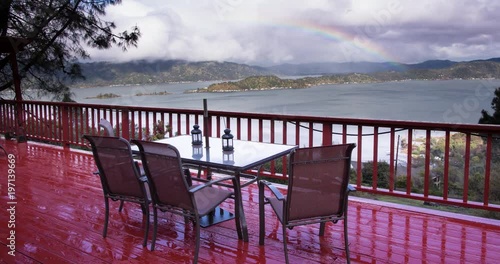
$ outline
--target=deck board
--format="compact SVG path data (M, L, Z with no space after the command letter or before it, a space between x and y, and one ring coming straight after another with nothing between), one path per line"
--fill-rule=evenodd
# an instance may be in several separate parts
M7 252L8 214L0 213L0 263L114 263L118 262L135 263L191 263L194 252L194 230L191 224L186 225L182 217L160 212L157 245L155 252L142 247L143 229L143 215L138 205L126 203L123 211L118 213L118 202L112 202L110 208L110 221L107 238L103 238L104 206L102 191L98 177L91 173L96 170L92 155L88 152L72 150L31 142L20 144L0 138L0 144L16 157L16 257L11 257ZM370 202L360 199L351 199L349 203L349 239L352 263L496 263L500 257L500 221L476 221L472 218L461 219L448 214L430 213L413 208ZM238 241L234 221L228 221L201 231L200 263L283 263L282 228L270 208L266 208L266 237L264 246L258 246L258 188L253 184L242 191L249 234L249 242ZM342 224L328 223L324 237L318 237L319 225L301 226L287 231L290 261L294 263L345 263L345 259ZM6 209L8 200L6 183L7 159L0 153L0 202ZM230 200L221 206L234 212L234 201ZM150 231L148 247L152 236Z

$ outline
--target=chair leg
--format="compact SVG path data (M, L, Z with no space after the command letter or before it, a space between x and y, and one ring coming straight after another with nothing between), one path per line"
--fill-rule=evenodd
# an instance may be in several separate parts
M146 209L147 205L146 207L145 204L140 204L141 208L142 214L145 215L147 210Z
M151 248L151 251L154 251L156 239L157 231L157 208L155 207L153 207L154 222L153 233Z
M326 223L327 222L322 222L320 223L319 236L324 236L325 229Z
M147 240L149 232L149 208L148 203L147 201L144 205L145 211L146 212L144 216L145 216L146 225L145 230L143 245L143 247L146 247L147 245Z
M194 264L198 263L198 259L200 246L200 220L199 218L194 221L196 221L195 226L196 238L195 253L193 261Z
M123 207L124 203L124 202L122 199L120 202L119 212L122 212Z
M109 218L109 201L108 197L105 197L105 220L103 232L103 237L105 238L107 235L107 230Z
M185 175L188 186L192 186L192 179L190 170L186 168L185 170L184 168L184 175Z
M264 197L264 185L259 183L259 245L264 245L265 229L265 216Z
M348 235L347 220L347 212L344 214L346 214L344 220L344 237L345 247L346 257L347 263L350 263L350 259L348 239Z
M287 231L285 225L282 224L283 234L284 251L285 257L285 263L288 264L289 262L288 256L287 243L287 237L286 233Z
M185 225L187 225L190 221L190 220L189 216L187 216L189 212L188 210L183 210L184 216Z

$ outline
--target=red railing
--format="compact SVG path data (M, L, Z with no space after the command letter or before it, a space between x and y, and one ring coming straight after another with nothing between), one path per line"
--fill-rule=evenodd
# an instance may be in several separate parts
M356 143L357 147L353 155L353 182L359 191L495 211L500 211L500 158L496 158L496 134L500 134L499 126L359 119L316 117L213 111L209 111L210 131L203 132L219 138L224 128L229 127L237 139L255 141L298 145L304 147L342 143ZM189 133L195 123L203 127L203 110L194 110L47 102L27 101L22 103L24 132L29 139L64 145L87 146L81 136L85 134L98 134L98 123L101 118L108 119L116 130L116 134L128 139L135 138L153 138L164 134L169 137ZM15 132L16 101L0 101L0 133ZM282 159L283 167L273 162L263 175L286 180L286 160ZM404 152L408 153L403 160L397 156L404 156ZM403 171L397 169L402 166L407 168ZM400 148L400 137L404 138ZM277 167L282 167L284 171L279 171Z

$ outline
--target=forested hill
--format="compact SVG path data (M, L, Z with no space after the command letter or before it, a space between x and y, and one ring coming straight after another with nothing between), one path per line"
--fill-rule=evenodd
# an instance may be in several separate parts
M144 84L154 84L174 82L191 82L221 80L231 80L240 79L251 76L269 74L269 70L261 67L247 65L228 62L217 62L213 61L197 62L190 62L179 60L169 60L167 61L155 61L151 62L145 61L138 61L123 63L113 63L105 62L81 64L82 72L86 78L71 85L76 86L96 86L119 85Z
M438 80L461 79L500 79L500 63L493 61L473 61L475 62L457 63L450 67L439 69L413 69L402 72L392 71L367 74L354 73L346 74L325 75L316 77L308 77L296 79L281 79L275 76L253 76L237 82L224 82L211 85L207 87L191 91L189 92L217 92L240 91L254 90L277 89L306 88L312 86L326 84L366 83L410 80Z
M82 72L87 78L70 85L79 87L92 86L156 84L174 82L222 81L243 79L252 76L282 75L288 65L275 66L268 68L228 62L207 61L203 62L190 62L179 60L168 60L166 61L138 61L123 63L111 63L105 62L81 64ZM334 78L335 82L377 82L415 79L420 80L491 78L500 79L500 59L494 57L493 59L462 62L444 61L440 60L428 61L416 64L398 64L397 68L388 68L388 63L369 63L365 62L345 64L339 63L321 64L321 67L314 68L308 68L308 64L289 65L288 73L299 73L305 66L308 70L306 75L317 75L328 76L327 84ZM325 78L304 81L300 80L293 81L269 79L266 85L262 81L255 89L278 87L298 88L325 82ZM219 87L218 90L235 90L234 84L229 83ZM347 67L341 72L342 65ZM267 85L279 85L277 86L265 86Z

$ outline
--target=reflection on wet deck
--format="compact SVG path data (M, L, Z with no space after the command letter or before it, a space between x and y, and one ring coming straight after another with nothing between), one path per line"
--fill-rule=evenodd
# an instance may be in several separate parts
M9 214L0 213L0 262L13 263L111 263L119 262L170 263L191 263L195 240L193 225L185 225L183 218L165 213L161 214L156 251L152 252L142 246L142 216L140 208L133 204L126 204L122 212L118 213L118 203L111 203L110 225L107 238L101 237L104 219L104 204L99 179L91 173L96 169L92 156L87 152L70 150L35 143L17 144L0 138L0 144L16 157L16 166L15 257L9 255L7 246L8 228ZM349 205L349 238L352 263L497 263L500 258L500 221L467 217L460 219L451 214L435 213L406 207L352 198ZM281 228L274 214L268 211L265 246L258 246L258 189L254 184L243 190L244 205L249 228L250 241L246 243L237 239L233 220L201 230L200 263L282 263L284 259ZM289 231L289 254L291 263L345 263L341 225L328 224L325 236L320 238L318 234L319 225L301 226ZM7 209L7 158L0 152L0 190L2 207ZM233 201L229 200L223 207L233 210Z

